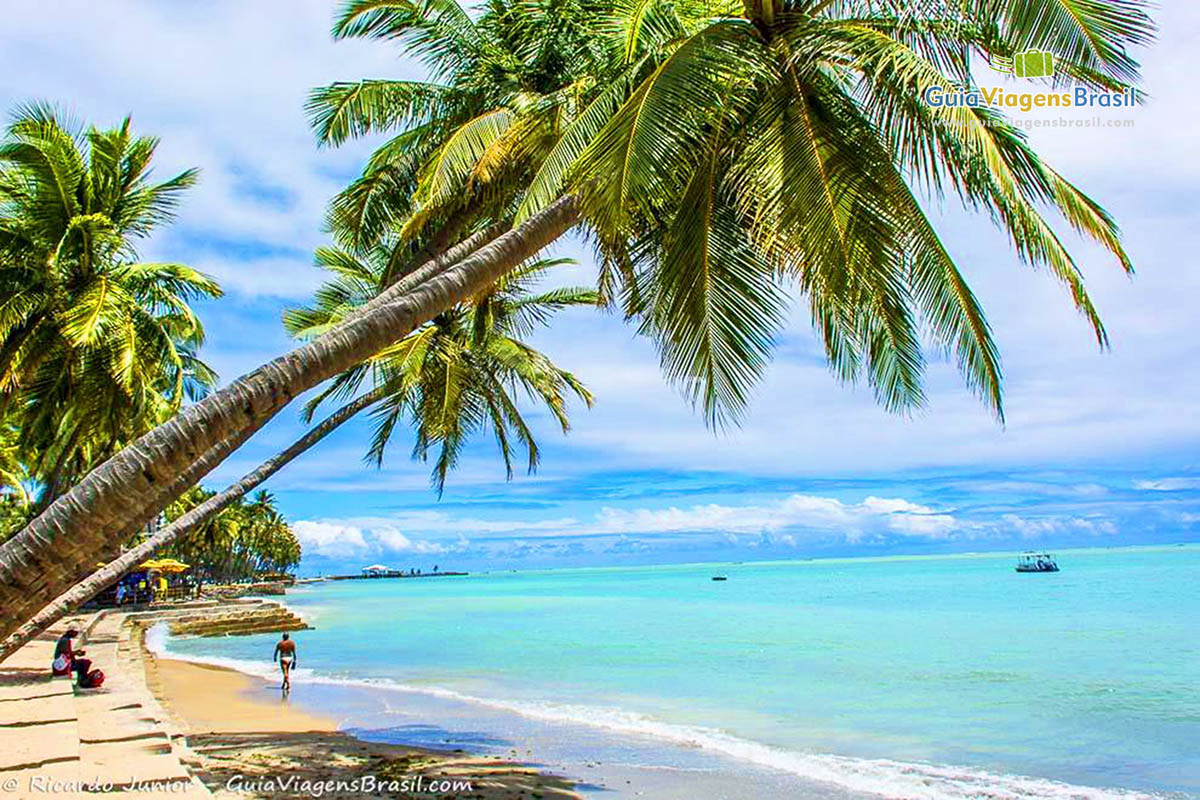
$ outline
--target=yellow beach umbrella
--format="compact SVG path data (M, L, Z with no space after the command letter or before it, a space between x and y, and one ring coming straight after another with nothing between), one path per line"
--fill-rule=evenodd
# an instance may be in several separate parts
M162 562L156 559L152 559L146 561L139 565L138 570L160 570Z
M157 561L157 567L158 571L172 573L185 571L190 568L190 565L175 559L168 558Z

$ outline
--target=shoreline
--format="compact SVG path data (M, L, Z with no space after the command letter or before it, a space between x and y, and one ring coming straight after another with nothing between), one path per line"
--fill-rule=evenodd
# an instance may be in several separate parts
M319 795L326 798L359 798L373 785L389 796L507 799L541 797L557 800L580 800L573 781L520 762L454 750L441 750L366 741L340 729L332 716L297 709L267 680L232 668L157 655L147 646L144 625L138 625L137 640L146 686L175 721L186 740L189 770L218 797L294 798L298 786L325 787Z
M223 794L216 789L239 771L267 766L273 771L298 772L302 781L330 777L320 769L309 772L303 764L331 753L336 761L351 759L386 776L408 767L407 778L440 770L451 777L484 773L488 782L465 794L437 793L438 798L582 800L586 797L652 797L658 800L695 800L699 797L746 800L769 796L788 796L810 800L845 800L846 796L834 787L811 783L795 775L748 763L740 769L621 762L598 739L584 746L585 757L569 762L542 759L545 753L535 740L516 738L497 750L470 738L493 727L469 724L465 739L436 739L438 744L403 742L360 738L369 728L341 730L332 708L347 712L351 720L364 695L395 691L413 695L412 689L347 681L294 679L304 710L297 709L291 698L282 699L278 683L247 664L218 663L201 656L194 658L149 646L142 626L140 640L148 681L161 704L176 720L194 751L237 749L237 758L218 757L192 770L219 797L243 797L247 794ZM435 706L425 704L409 714L410 727L436 729L451 736L456 714L435 704L448 698L414 692ZM652 736L654 747L698 753L704 750L694 742L671 741ZM621 742L646 737L645 731L601 731ZM322 797L362 797L361 791L342 794L326 791ZM281 799L294 794L258 793L248 796ZM703 757L725 760L728 754L707 752ZM448 701L472 704L477 698L457 697ZM339 769L333 780L347 778ZM415 792L413 798L435 795Z
M1152 796L1152 790L1124 789L1033 772L955 766L955 762L914 759L895 761L885 756L841 756L830 753L776 748L711 729L664 723L650 730L621 719L618 727L593 720L567 719L555 712L569 708L518 708L522 703L417 686L378 684L328 676L313 676L311 695L302 689L297 695L307 707L342 714L365 725L359 735L417 726L396 723L441 723L445 734L472 732L507 737L532 759L544 760L560 773L592 778L578 790L611 793L622 797L634 794L665 798L708 796L743 798L767 796L752 786L771 774L794 790L790 796L841 798L882 792L929 791L927 796L965 797L984 790L1009 795L1127 798ZM698 768L690 754L689 765L621 758L602 738L622 741L644 753L662 749L678 750L708 759L710 767L723 760L727 769ZM219 658L227 664L213 664L200 655L189 663L224 668L266 688L258 658ZM373 713L362 700L367 697L379 707L380 692L423 697L422 702L403 700L404 712ZM400 749L416 749L431 742L436 749L443 740L401 733L390 741L407 742ZM573 756L563 757L561 748L545 747L547 730L568 742ZM505 715L522 715L525 725L515 729ZM453 742L480 752L468 738L457 738ZM472 706L467 715L449 707L455 704ZM634 743L648 736L655 740L649 747ZM167 652L164 660L190 657ZM540 726L534 737L520 735ZM797 783L803 785L803 794L794 794ZM395 723L383 720L395 713Z
M1069 798L1073 800L1163 800L1171 796L1115 787L1075 784L1046 776L1035 776L926 761L901 761L786 750L714 731L719 741L707 741L704 730L692 729L697 738L688 738L689 729L658 731L602 728L598 739L588 735L590 724L557 720L548 724L559 733L573 734L587 756L576 762L548 759L554 773L585 776L573 787L588 797L648 797L657 800L696 800L703 797L724 800L758 800L764 797L787 797L802 800L852 800L858 798L918 797L962 800L981 797L1006 798ZM354 711L382 693L414 693L411 689L378 684L334 683L317 680L310 685L322 689L317 707L347 709L353 718ZM161 660L236 675L251 690L271 697L276 688L259 674L209 662L166 659ZM604 741L605 736L639 748L640 754L672 751L683 756L689 763L645 762L623 758ZM355 738L359 731L334 734L347 737L358 747L365 745L388 752L446 754L447 750ZM433 710L425 703L415 718L442 725L457 718L435 698ZM478 735L510 730L498 716L476 717L466 728ZM518 751L537 762L546 754L544 739L517 739L520 748L511 750L510 757L516 760ZM333 716L318 712L310 715L329 724ZM448 700L475 705L476 697ZM475 759L503 758L476 754ZM468 740L457 743L470 749Z

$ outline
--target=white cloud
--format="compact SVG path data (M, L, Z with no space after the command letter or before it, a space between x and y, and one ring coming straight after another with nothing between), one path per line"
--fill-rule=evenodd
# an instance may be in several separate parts
M868 497L859 503L847 503L835 498L794 494L773 502L743 505L701 504L680 508L601 508L590 521L569 517L535 520L525 518L487 519L454 516L438 511L401 512L385 517L298 522L302 540L311 539L318 553L336 546L345 546L353 542L361 552L373 547L400 552L442 552L451 538L459 549L467 547L466 535L476 542L518 536L525 539L583 536L650 536L672 534L762 535L772 543L796 545L797 534L810 533L856 540L867 534L886 534L930 539L947 537L960 524L953 515L899 498ZM414 540L415 532L431 540Z
M371 531L371 536L383 550L399 553L428 554L437 554L446 553L455 549L462 550L470 543L465 539L461 539L450 545L424 540L413 540L395 528L380 528Z
M593 525L586 526L589 533L685 533L689 532L770 533L795 529L824 532L836 532L855 540L865 533L887 531L904 536L943 539L959 525L954 516L899 498L868 497L859 503L845 503L835 498L801 494L794 494L770 504L737 506L705 504L682 508L624 510L612 508L602 509ZM796 543L793 535L772 540L792 544Z
M304 554L332 557L350 557L362 554L370 549L360 528L336 523L302 520L294 523L291 528L301 543Z
M1134 480L1134 487L1140 490L1169 492L1200 489L1200 478L1190 477L1169 477L1160 479L1146 480Z
M469 541L460 536L456 540L445 542L411 538L393 526L364 527L360 525L336 521L301 520L293 524L292 528L301 543L305 554L333 558L351 558L370 555L405 554L429 555L460 551L469 546Z
M279 256L259 259L236 260L204 254L190 259L190 265L214 277L226 293L236 293L248 298L272 297L283 298L297 304L310 299L314 290L321 284L325 277L321 271L311 265L311 259Z
M1032 539L1067 533L1112 536L1119 532L1116 526L1111 520L1097 520L1077 517L1029 519L1016 514L1007 514L1002 517L1001 525L1008 527L1023 538Z

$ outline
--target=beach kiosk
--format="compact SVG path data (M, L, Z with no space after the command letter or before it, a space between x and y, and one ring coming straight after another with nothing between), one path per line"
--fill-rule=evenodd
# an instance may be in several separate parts
M152 559L142 563L138 569L147 573L151 599L158 601L164 601L168 599L170 594L170 586L166 575L181 573L189 569L190 565L173 558Z
M378 564L367 566L362 568L363 577L372 578L384 577L391 571L387 566Z

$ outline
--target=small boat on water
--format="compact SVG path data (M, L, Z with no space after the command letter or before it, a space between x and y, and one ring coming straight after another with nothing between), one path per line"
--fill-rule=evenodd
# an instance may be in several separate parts
M1059 567L1055 559L1050 553L1044 553L1031 552L1021 555L1015 568L1017 572L1059 572Z
M713 581L726 581L728 577L724 576L714 576L710 579Z

